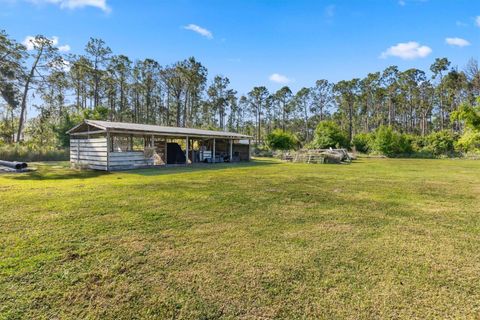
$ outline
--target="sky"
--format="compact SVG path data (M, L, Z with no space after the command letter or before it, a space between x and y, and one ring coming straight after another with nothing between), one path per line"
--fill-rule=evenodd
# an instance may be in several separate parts
M417 68L427 71L436 57L448 57L454 67L463 68L470 58L480 58L480 0L344 0L340 1L304 0L123 0L0 0L0 29L5 29L10 36L21 42L39 33L53 39L60 51L80 54L90 37L103 38L115 54L124 54L133 59L153 58L164 66L194 55L208 69L210 80L217 74L229 77L232 87L242 94L247 93L253 86L264 85L272 92L288 84L293 90L313 86L317 79L326 79L333 82L365 76L370 72L380 71L391 65L397 65L400 69Z

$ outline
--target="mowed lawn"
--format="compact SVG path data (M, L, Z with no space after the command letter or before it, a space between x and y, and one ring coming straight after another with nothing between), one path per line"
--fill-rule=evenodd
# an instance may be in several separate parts
M79 172L66 168L66 163L40 166L36 173L0 175L0 319L133 319L137 318L180 319L271 319L322 318L326 319L445 318L480 318L480 161L454 160L417 160L361 159L350 165L325 165L287 164L272 160L258 160L250 164L214 165L203 168L178 168L111 173Z

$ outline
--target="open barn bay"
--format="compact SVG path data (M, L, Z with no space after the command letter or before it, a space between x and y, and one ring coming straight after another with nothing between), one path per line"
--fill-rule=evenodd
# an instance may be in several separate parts
M197 319L236 318L356 318L479 318L480 312L480 162L461 160L423 160L361 159L350 165L323 165L287 164L269 160L258 160L249 164L228 165L108 173L72 171L63 163L39 165L38 172L0 176L0 319L97 318L102 319L161 318Z

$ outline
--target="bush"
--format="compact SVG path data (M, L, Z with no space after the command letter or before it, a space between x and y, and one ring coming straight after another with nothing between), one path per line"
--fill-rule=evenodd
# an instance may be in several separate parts
M58 142L61 147L69 147L70 140L70 136L66 132L71 129L76 125L80 123L85 119L94 120L107 120L109 111L109 109L102 106L98 106L93 109L86 109L80 112L65 113L63 117L60 119L60 123L55 127L53 129L57 137Z
M454 148L456 140L457 140L454 134L450 131L446 130L436 132L432 133L425 137L425 143L424 150L431 153L436 156L443 155L450 155L454 153Z
M273 157L273 152L263 145L254 145L252 151L252 155L256 157Z
M408 139L410 140L412 151L415 153L426 154L430 154L431 156L431 153L426 151L425 148L426 144L427 146L426 137L419 135L410 135Z
M366 153L370 152L370 148L372 141L373 137L372 134L366 133L361 133L356 135L355 135L353 139L352 140L352 144L357 152Z
M267 145L270 149L275 150L280 150L284 151L293 149L297 146L298 142L297 138L291 133L283 131L279 129L274 130L274 131L267 135L266 140Z
M313 148L322 148L320 149L329 148L349 148L349 143L347 135L335 122L331 121L321 121L318 125L315 131L315 138L312 144Z
M0 159L7 161L23 161L27 162L34 161L69 161L69 149L42 148L35 148L23 145L6 145L0 147Z
M410 136L403 134L394 131L392 127L386 126L382 126L377 129L375 134L375 138L372 142L372 150L387 156L393 156L403 154L409 154L413 152L412 145L412 139Z
M466 129L464 133L455 144L456 149L463 152L473 152L480 151L480 131L470 129Z

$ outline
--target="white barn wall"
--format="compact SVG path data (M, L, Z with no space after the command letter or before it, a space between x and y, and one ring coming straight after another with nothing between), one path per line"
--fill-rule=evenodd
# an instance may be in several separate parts
M70 139L70 161L72 166L76 168L86 168L100 170L107 170L108 150L108 145L106 136L99 138L92 138Z

